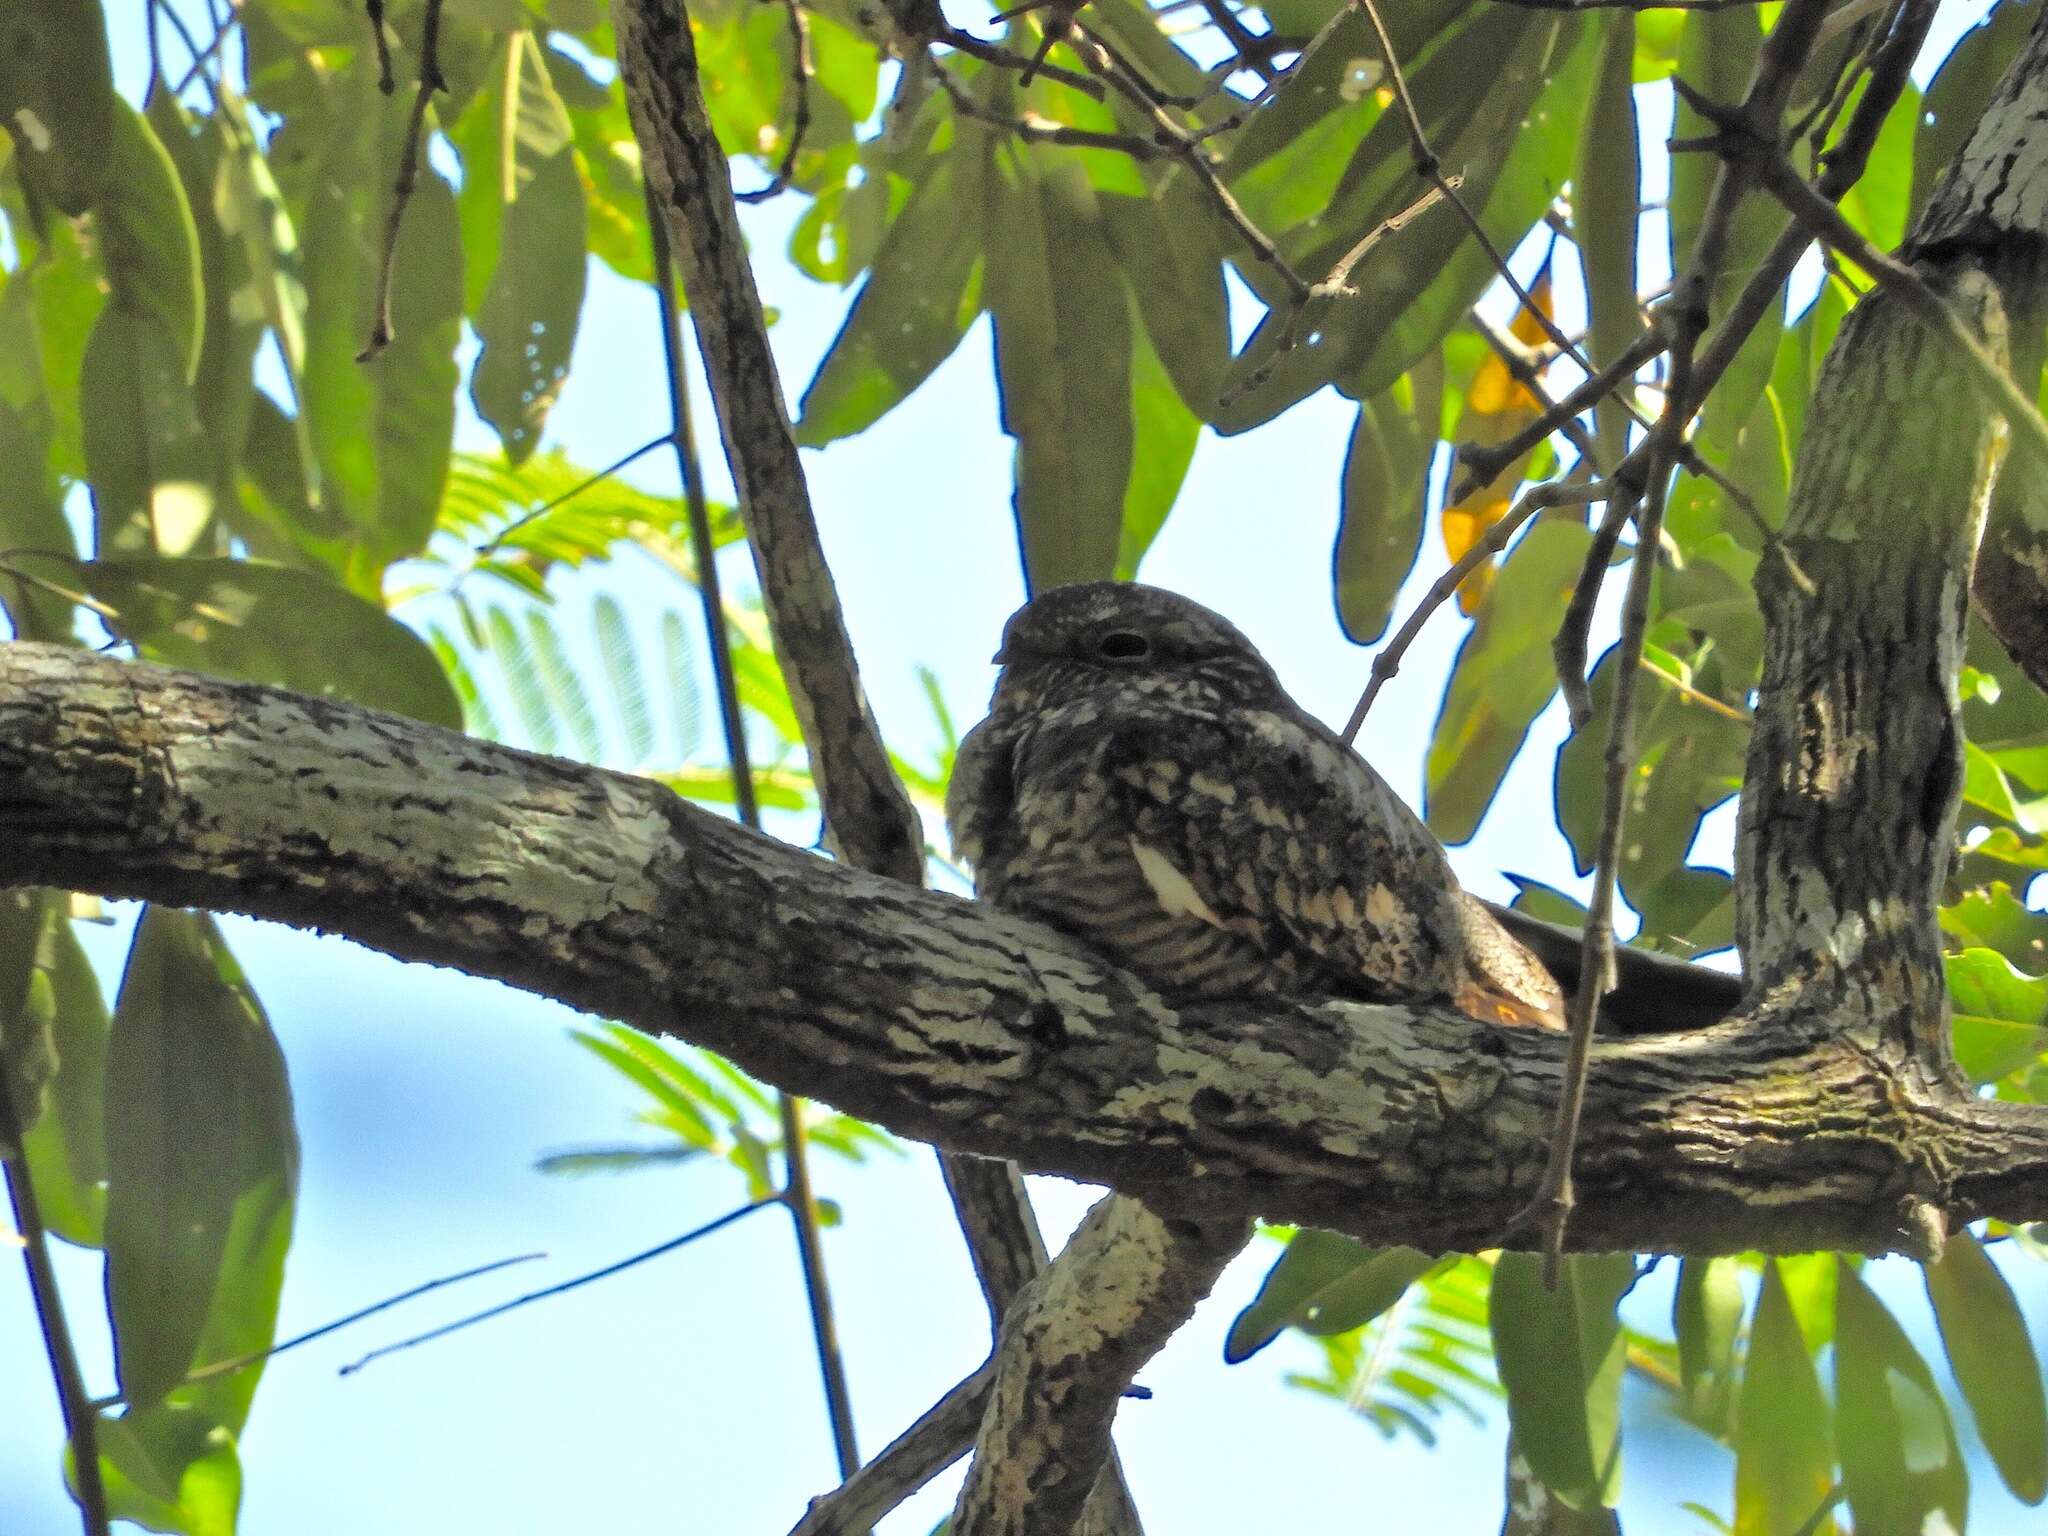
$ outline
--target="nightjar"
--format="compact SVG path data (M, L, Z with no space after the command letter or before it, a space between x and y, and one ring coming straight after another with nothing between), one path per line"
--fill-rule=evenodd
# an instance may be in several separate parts
M984 900L1068 932L1171 996L1207 998L1270 994L1448 1002L1472 1017L1499 1023L1562 1027L1564 1006L1557 982L1455 879L1440 845L1367 763L1292 701L1254 645L1224 618L1183 597L1141 584L1099 583L1054 588L1017 612L1005 628L991 713L962 741L948 797L948 826Z

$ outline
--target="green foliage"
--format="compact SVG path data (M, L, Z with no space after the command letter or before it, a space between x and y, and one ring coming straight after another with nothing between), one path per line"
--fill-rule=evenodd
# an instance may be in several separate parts
M384 96L362 7L336 0L242 0L228 68L132 107L115 94L99 0L12 0L0 17L0 606L21 638L115 644L140 657L368 705L644 775L709 805L735 798L715 728L684 505L583 465L546 438L574 363L591 261L634 283L654 275L639 155L597 0L449 0L415 183L389 250L391 338L372 345L421 43L422 6L392 0L387 31L400 90ZM1256 102L1208 74L1215 46L1179 9L1093 0L1086 20L1198 144L1222 196L1129 94L1018 74L944 47L922 63L884 10L805 0L813 75L801 88L784 11L747 0L691 0L690 19L716 131L743 186L779 175L806 106L791 173L793 263L852 292L839 334L802 391L797 437L815 449L867 430L921 387L987 316L1029 582L1133 575L1178 500L1201 430L1247 431L1329 384L1355 401L1330 592L1346 634L1366 645L1389 631L1399 593L1439 558L1442 445L1487 413L1470 398L1497 361L1473 311L1504 312L1495 263L1453 207L1424 197L1408 126L1363 15L1329 0L1271 0L1262 21L1296 39L1329 31ZM1942 1383L1859 1275L1828 1257L1687 1259L1667 1341L1616 1322L1629 1259L1576 1260L1553 1294L1523 1256L1441 1258L1300 1233L1228 1339L1240 1360L1291 1328L1314 1339L1322 1367L1294 1381L1421 1440L1499 1393L1536 1474L1577 1506L1613 1499L1624 1361L1733 1455L1733 1531L1795 1531L1842 1485L1858 1529L1905 1529L1933 1509L1961 1522L1968 1491ZM180 1385L190 1368L268 1345L293 1189L289 1094L260 1010L210 923L155 911L141 928L112 1025L57 894L0 904L0 1061L26 1114L29 1175L54 1232L106 1250L125 1411L100 1427L115 1511L166 1531L232 1532L254 1368ZM1754 9L1575 13L1457 0L1383 7L1423 132L1491 243L1512 252L1547 223L1562 241L1545 268L1581 291L1595 365L1627 348L1647 319L1640 106L1675 72L1717 100L1740 99L1770 18ZM1676 478L1651 602L1620 883L1647 945L1689 955L1733 941L1731 879L1695 854L1702 823L1740 788L1763 646L1752 582L1785 506L1818 368L1858 291L1834 275L1795 314L1774 303L1708 401L1693 444L1721 475ZM2048 918L2025 899L2048 860L2048 702L1980 631L1968 653L1964 826L1942 916L1957 1061L1973 1082L2011 1101L2048 1102ZM1450 842L1477 831L1557 688L1549 644L1591 548L1584 517L1554 512L1511 544L1458 649L1425 761L1429 821ZM2038 1502L2048 1475L2041 1382L2011 1286L1986 1254L2034 1252L2025 1232L1956 1238L1926 1281L1960 1397L2008 1487ZM605 1025L576 1038L645 1094L651 1141L552 1156L556 1173L714 1157L766 1194L780 1130L767 1092L722 1062ZM1975 122L2038 8L2003 0L1885 123L1843 214L1889 248ZM727 614L760 804L806 820L817 806L798 721L759 610L740 599ZM1596 845L1615 662L1591 676L1592 718L1555 760L1557 825L1582 871ZM1808 170L1860 98L1862 27L1839 26L1795 85L1787 138ZM1746 199L1711 287L1716 322L1785 223L1775 203ZM1708 153L1673 158L1669 257L1685 264L1718 168ZM635 550L676 578L674 594L640 612L586 579ZM927 810L941 798L959 733L928 678L940 752L896 767ZM812 1112L809 1138L851 1158L887 1143L858 1121ZM1585 422L1610 464L1632 432L1619 397ZM501 451L454 450L462 389ZM1522 877L1519 906L1571 923L1572 898ZM1372 237L1338 292L1295 298ZM1580 376L1542 351L1531 357L1554 394ZM1233 354L1230 279L1255 327ZM716 544L742 537L733 508L712 508ZM1042 21L1022 15L1004 41L1029 51ZM1575 450L1551 442L1528 465L1542 475Z

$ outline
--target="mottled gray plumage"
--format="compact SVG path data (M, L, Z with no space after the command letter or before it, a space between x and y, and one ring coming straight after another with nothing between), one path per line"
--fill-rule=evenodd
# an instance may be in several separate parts
M1171 994L1209 998L1264 993L1449 1001L1474 1016L1499 1022L1562 1025L1557 983L1457 882L1437 841L1364 761L1288 697L1271 668L1241 633L1218 615L1171 592L1134 584L1102 583L1057 588L1025 606L1006 626L992 711L962 742L946 807L956 849L972 868L984 899L1066 930Z

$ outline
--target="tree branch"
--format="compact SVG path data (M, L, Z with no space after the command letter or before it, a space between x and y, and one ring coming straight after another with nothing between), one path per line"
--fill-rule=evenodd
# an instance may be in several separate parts
M513 750L355 707L53 647L0 646L0 880L197 905L338 932L402 958L451 965L722 1052L756 1075L926 1140L1139 1194L1170 1217L1270 1217L1438 1251L1485 1245L1532 1194L1560 1075L1562 1043L1545 1033L1501 1031L1440 1009L1347 1004L1175 1007L1055 932L947 895L892 882L749 833L643 780ZM1779 990L1751 1013L1694 1034L1596 1043L1579 1155L1574 1248L1704 1252L1901 1248L1901 1199L1931 1200L1951 1220L2048 1218L2048 1115L1951 1091L1875 1040L1842 1038L1839 998ZM1923 990L1886 994L1894 1011L1925 1005L1936 1030L1940 1005Z

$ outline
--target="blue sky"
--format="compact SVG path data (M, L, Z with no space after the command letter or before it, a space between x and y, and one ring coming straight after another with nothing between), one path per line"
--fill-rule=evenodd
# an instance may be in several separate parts
M531 1171L543 1152L627 1136L639 1101L621 1079L566 1042L569 1010L447 971L400 965L347 944L234 919L226 927L285 1043L305 1146L304 1185L279 1329L290 1334L433 1277L536 1248L550 1255L280 1358L269 1368L245 1441L244 1533L313 1536L468 1528L515 1534L632 1527L707 1533L783 1532L835 1479L788 1222L774 1210L622 1277L338 1378L336 1369L379 1343L660 1241L740 1202L737 1179L719 1166L566 1181ZM963 725L985 704L1000 622L1022 597L1010 513L1010 442L999 433L985 322L915 397L864 435L806 457L820 523L878 715L894 743L915 751L933 732L915 667L931 666ZM1491 1531L1500 1517L1500 1425L1447 1422L1438 1449L1384 1442L1364 1423L1282 1381L1314 1355L1292 1338L1236 1369L1221 1365L1221 1336L1276 1251L1262 1243L1231 1268L1211 1300L1140 1377L1155 1396L1123 1407L1118 1444L1152 1530L1199 1533L1307 1527ZM1371 657L1342 639L1330 604L1328 564L1351 407L1325 393L1245 438L1204 437L1180 502L1141 574L1221 608L1253 635L1306 706L1340 722L1364 681ZM986 1353L986 1318L927 1150L855 1169L824 1161L819 1183L847 1215L826 1246L865 1450L876 1450ZM547 435L587 465L609 462L667 427L654 299L594 266L575 363ZM56 1473L60 1432L18 1266L0 1279L0 1534L45 1536L77 1529ZM1549 770L1563 721L1545 714L1478 836L1452 858L1474 889L1504 896L1504 869L1579 888L1551 816ZM1631 1533L1702 1530L1679 1501L1729 1506L1729 1460L1692 1431L1646 1411L1631 1417L1625 1515ZM747 213L786 391L796 395L836 330L848 296L802 277L780 255L798 205L788 200ZM1464 625L1448 615L1432 625L1374 711L1362 747L1412 801L1442 679ZM572 614L603 589L640 611L676 597L630 559L558 584ZM66 1252L62 1269L94 1382L111 1384L92 1255ZM2022 1516L1985 1468L1976 1481L1977 1533L2022 1530ZM114 47L124 89L141 82L140 1L117 9ZM1034 1186L1055 1239L1077 1219L1093 1192L1045 1179ZM892 1536L926 1532L950 1504L950 1477L881 1527ZM1912 1274L1888 1264L1882 1288L1923 1343L1930 1333ZM115 908L117 923L87 935L111 992L133 909ZM674 491L668 459L654 455L633 471L648 489ZM1646 1323L1669 1303L1655 1279L1631 1305ZM702 393L697 406L716 489L727 494ZM488 432L465 420L464 446L490 447ZM2037 1284L2031 1320L2048 1327Z

